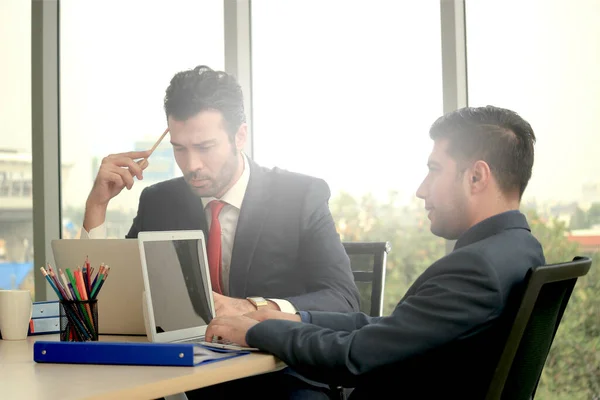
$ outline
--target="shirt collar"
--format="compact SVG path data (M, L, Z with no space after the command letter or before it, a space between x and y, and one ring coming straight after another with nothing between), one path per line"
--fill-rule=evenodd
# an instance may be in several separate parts
M246 155L242 152L244 167L242 174L236 183L219 199L212 197L201 197L204 209L212 200L220 200L238 209L241 209L241 205L244 198L247 187L249 182L250 174L250 167Z

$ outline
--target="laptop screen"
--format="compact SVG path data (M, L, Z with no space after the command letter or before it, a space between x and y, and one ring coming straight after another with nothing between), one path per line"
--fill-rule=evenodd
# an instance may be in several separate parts
M206 276L206 268L202 254L202 242L198 239L186 239L184 240L155 240L143 242L152 306L157 333L173 331L207 325L211 321L212 317L209 293L210 287L210 278Z

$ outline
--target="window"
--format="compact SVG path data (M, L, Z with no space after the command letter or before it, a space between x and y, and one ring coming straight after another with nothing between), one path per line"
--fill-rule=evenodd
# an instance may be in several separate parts
M22 181L20 180L16 180L18 181L13 181L12 186L11 196L14 197L21 197L21 193Z
M530 213L533 232L541 240L548 263L568 261L577 253L594 256L593 266L600 264L600 160L598 156L600 121L597 114L600 109L600 24L600 2L589 0L567 2L535 0L498 0L494 1L468 1L466 5L469 96L470 106L491 104L515 110L531 123L537 138L533 176L524 196L524 208ZM547 361L537 394L541 399L598 398L600 391L597 354L600 319L597 311L600 307L598 268L593 268L587 276L579 280L571 298Z
M32 196L32 181L30 180L23 182L23 189L22 196L27 198Z
M75 0L63 0L60 11L60 63L62 196L63 238L78 237L82 226L85 201L90 191L102 158L110 154L150 148L166 128L166 118L162 107L165 90L175 72L205 64L219 70L224 66L223 13L223 2L194 2L182 0L152 3L145 1L125 1L83 2ZM109 237L123 238L129 229L137 208L139 196L144 187L180 174L173 157L167 137L153 155L143 181L135 183L131 191L125 190L110 202L106 223Z
M0 289L29 289L34 297L33 270L33 236L31 188L27 191L23 190L24 179L31 180L32 168L31 145L31 2L16 0L3 0L0 4L0 53L4 55L0 68L0 125L2 129L0 133Z
M276 166L325 179L333 192L330 205L343 241L365 240L390 241L392 249L388 257L385 303L387 313L395 305L417 273L444 252L444 242L432 236L423 224L422 202L416 200L415 191L426 173L426 163L432 144L428 134L429 125L442 113L442 91L440 5L438 1L410 2L376 1L298 1L252 2L253 122L254 160L267 167ZM406 245L421 238L431 242L430 250L417 254L418 247L411 248Z

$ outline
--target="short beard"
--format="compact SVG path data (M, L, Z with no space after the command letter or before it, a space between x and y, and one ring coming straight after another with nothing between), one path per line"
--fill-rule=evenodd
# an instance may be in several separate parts
M196 196L201 197L217 197L218 194L222 194L223 189L228 186L231 182L239 166L239 152L236 147L232 144L232 151L233 157L229 158L222 168L218 176L215 177L214 180L209 177L204 175L200 172L196 171L191 172L186 175L186 181L189 182L190 179L209 179L215 185L210 192L203 193L199 193L198 190L188 183L188 184Z

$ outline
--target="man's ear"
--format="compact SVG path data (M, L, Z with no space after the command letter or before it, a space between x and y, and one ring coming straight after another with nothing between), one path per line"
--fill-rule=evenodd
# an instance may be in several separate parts
M245 123L241 124L238 130L235 135L235 146L238 151L240 151L244 149L246 143L247 137L247 125L248 124Z
M485 188L489 183L492 177L491 170L489 166L484 160L479 160L474 163L472 167L468 172L470 175L470 179L471 191L478 192Z

